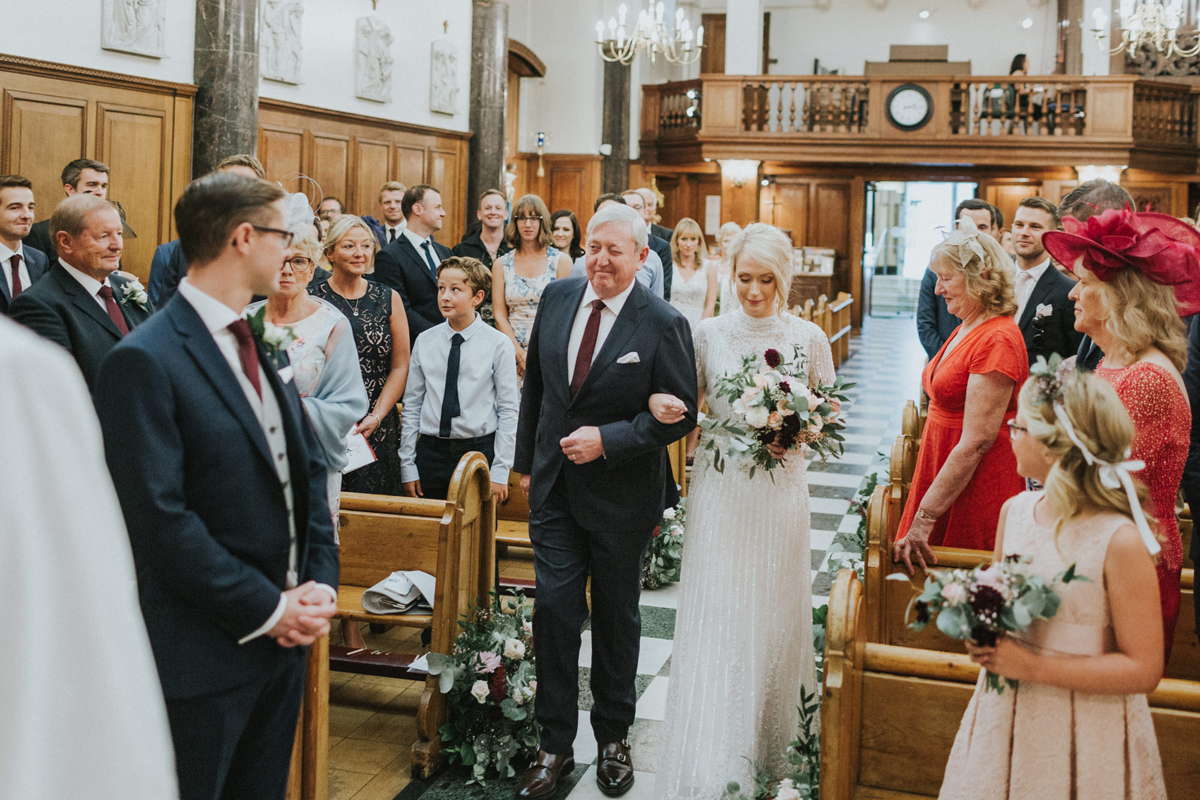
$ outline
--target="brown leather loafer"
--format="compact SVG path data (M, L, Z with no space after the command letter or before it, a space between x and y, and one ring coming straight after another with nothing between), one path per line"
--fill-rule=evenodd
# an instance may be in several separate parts
M599 746L596 781L601 792L610 797L623 796L634 784L634 769L631 758L629 741L624 740Z
M516 800L537 800L552 796L557 791L559 778L565 772L571 772L574 768L573 751L569 750L564 754L555 755L539 750L534 760L528 768L521 773L515 793Z

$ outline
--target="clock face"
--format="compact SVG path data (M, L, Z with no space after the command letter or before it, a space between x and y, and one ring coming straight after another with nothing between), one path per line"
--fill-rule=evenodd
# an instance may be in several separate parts
M927 92L920 87L913 85L900 86L889 95L887 106L887 110L890 121L898 127L910 130L916 129L924 125L931 115L931 99Z

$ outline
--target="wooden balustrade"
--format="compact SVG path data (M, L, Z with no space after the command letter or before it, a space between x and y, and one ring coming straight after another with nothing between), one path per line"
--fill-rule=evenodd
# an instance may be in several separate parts
M743 81L743 130L760 132L862 134L866 129L868 87L865 80L826 77L773 79L765 76L762 80Z
M1132 126L1135 139L1192 147L1197 141L1197 105L1193 88L1189 85L1143 81L1135 84Z
M660 130L667 131L687 130L691 129L698 130L700 126L700 109L702 82L698 80L669 83L663 85L664 91L660 92L660 104L658 116Z

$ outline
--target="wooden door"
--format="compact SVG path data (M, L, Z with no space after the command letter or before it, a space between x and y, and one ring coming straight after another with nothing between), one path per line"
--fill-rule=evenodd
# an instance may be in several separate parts
M143 106L133 106L97 103L96 156L110 167L109 198L120 201L126 213L126 222L138 237L125 239L122 264L145 270L147 279L149 266L158 243L169 239L171 207L169 179L170 174L171 126L166 109Z
M701 14L701 22L704 28L705 47L702 51L700 61L700 73L707 73L724 74L725 68L726 14Z
M1021 200L1028 197L1039 196L1042 188L1040 183L1021 183L1019 184L989 184L985 186L985 197L987 201L999 209L1004 218L1003 227L1010 230L1013 218Z

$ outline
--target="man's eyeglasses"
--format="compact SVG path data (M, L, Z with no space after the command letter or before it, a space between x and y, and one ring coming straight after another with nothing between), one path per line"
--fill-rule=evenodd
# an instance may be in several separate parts
M295 234L290 231L255 225L251 225L257 231L277 234L283 237L283 244L286 249L291 246L295 238Z

